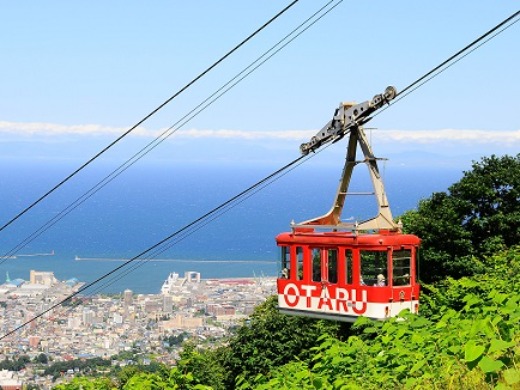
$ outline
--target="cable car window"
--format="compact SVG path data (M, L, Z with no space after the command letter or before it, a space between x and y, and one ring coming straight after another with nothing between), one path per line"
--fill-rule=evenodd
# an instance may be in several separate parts
M320 282L322 281L321 268L321 249L319 248L314 248L311 250L312 266L312 280L316 282Z
M281 263L281 268L280 273L281 277L286 279L289 278L290 262L289 263L290 256L289 247L287 246L282 246L281 249L281 260L280 265Z
M338 253L336 249L330 249L327 251L328 259L328 281L331 283L337 283L338 281Z
M360 251L361 273L361 278L360 283L370 286L387 286L387 251Z
M393 284L399 286L406 285L410 284L411 267L411 263L412 253L410 249L406 249L399 250L393 251Z
M293 279L302 280L303 278L303 248L301 247L296 247L296 267L294 275L290 275Z
M345 256L346 266L345 271L346 273L345 280L347 284L352 284L352 276L353 272L352 267L352 250L350 249L346 249L345 252Z

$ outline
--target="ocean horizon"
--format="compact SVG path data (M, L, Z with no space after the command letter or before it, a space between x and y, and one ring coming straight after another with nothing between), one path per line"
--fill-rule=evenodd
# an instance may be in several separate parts
M168 165L146 164L127 171L45 231L39 229L110 172L111 167L103 165L87 171L71 185L66 184L0 233L0 255L10 254L0 262L0 272L12 279L20 278L28 281L30 270L52 271L59 280L74 278L89 283L114 270L234 196L274 171L273 167L256 165L231 166L223 165L208 166L192 164ZM129 288L136 293L159 293L163 282L171 272L183 273L190 271L200 272L203 279L215 278L276 276L278 272L278 249L275 242L275 235L289 230L291 220L301 221L327 213L332 204L341 170L309 165L294 170L197 230L177 236L173 241L131 262L84 293L119 293ZM2 184L0 220L3 225L71 172L70 166L56 163L18 165L12 169L4 162L0 180ZM430 196L433 192L444 191L462 177L462 170L448 167L425 170L411 167L391 166L382 172L394 218L416 207L419 201ZM375 205L374 197L348 197L342 219L361 220L373 216ZM359 169L354 172L351 191L372 191L367 172L356 176Z

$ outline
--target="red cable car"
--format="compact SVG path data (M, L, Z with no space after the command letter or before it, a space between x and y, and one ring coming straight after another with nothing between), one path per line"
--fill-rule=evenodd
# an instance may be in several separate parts
M281 276L277 279L278 307L282 313L352 322L360 316L383 320L395 316L405 308L414 313L418 312L420 287L417 282L417 256L420 240L417 236L402 233L400 223L394 223L374 154L365 135L362 125L371 119L369 115L397 96L394 87L388 87L384 93L376 96L370 101L359 104L348 103L340 105L331 121L309 142L301 146L302 153L307 154L327 142L335 142L349 134L346 162L333 206L328 213L320 217L292 225L290 232L282 233L276 237L277 244L281 249ZM362 222L348 223L341 221L341 214L354 167L360 162L367 165L372 181L379 212L376 217ZM364 155L364 161L355 161L358 143Z

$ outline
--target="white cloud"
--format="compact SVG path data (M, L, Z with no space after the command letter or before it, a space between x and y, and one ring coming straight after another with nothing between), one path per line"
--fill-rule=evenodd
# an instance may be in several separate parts
M232 130L201 130L191 129L189 130L184 130L177 135L188 138L215 138L238 139L249 140L272 139L299 140L307 140L317 132L313 130L296 130L274 131L254 131Z
M439 129L441 130L380 130L374 131L371 137L379 141L390 142L395 142L403 144L435 144L447 142L469 144L499 144L505 146L520 145L520 130L513 130L509 131L499 130L494 131L478 130ZM114 137L124 134L129 128L104 126L92 124L78 125L66 125L51 123L27 122L29 123L0 121L0 133L23 137L89 136L95 136L106 135ZM183 129L176 133L176 137L206 139L268 140L281 140L308 141L318 130L255 131L235 130L215 130ZM148 137L159 137L169 129L151 130L139 127L130 133L135 136Z
M491 131L483 130L469 130L447 129L442 129L438 130L423 130L413 131L391 130L381 130L373 135L381 140L398 142L402 143L419 144L431 144L451 142L467 144L499 144L503 146L520 145L520 130L504 131L495 130Z
M33 122L29 122L25 123L21 122L14 122L0 121L0 132L5 133L23 136L49 136L72 135L91 135L114 134L121 134L125 129L91 124L81 125L64 125L51 123Z
M86 136L94 136L103 135L118 136L125 133L130 128L114 127L91 124L79 125L66 125L50 123L34 122L22 123L24 122L14 122L0 121L0 133L16 135L26 137L42 137L71 135ZM312 130L262 131L224 130L206 130L190 129L177 132L176 136L187 138L214 138L237 139L249 140L270 139L307 140L317 131ZM171 132L169 129L149 130L143 127L139 127L132 131L131 135L155 138Z

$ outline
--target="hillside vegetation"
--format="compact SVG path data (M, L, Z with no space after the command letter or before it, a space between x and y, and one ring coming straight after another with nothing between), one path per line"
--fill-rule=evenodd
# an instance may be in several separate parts
M399 317L381 323L360 318L354 325L286 316L278 313L274 296L258 307L250 318L221 346L215 349L199 349L187 343L176 367L163 367L155 372L135 371L123 373L116 378L76 378L71 383L58 385L56 389L327 389L520 389L520 209L520 154L515 157L505 156L484 158L445 192L435 193L429 198L421 201L416 210L407 212L402 218L407 231L419 235L423 240L420 266L423 285L420 316L404 312Z

